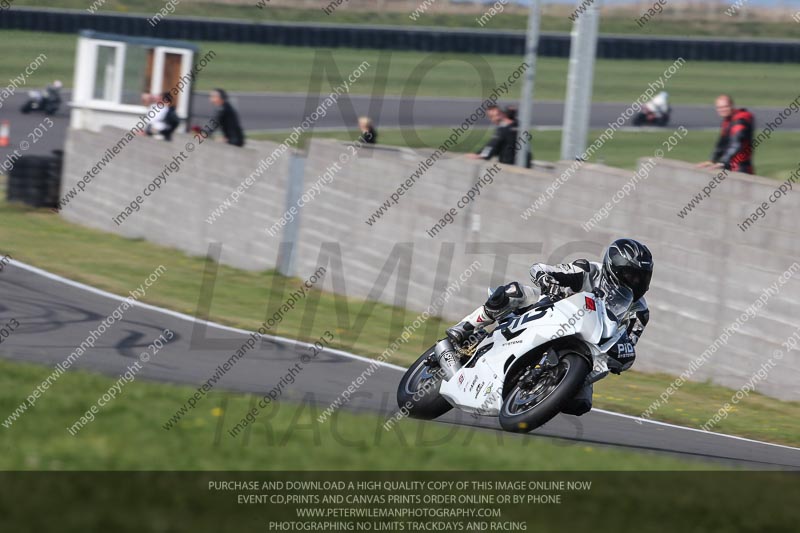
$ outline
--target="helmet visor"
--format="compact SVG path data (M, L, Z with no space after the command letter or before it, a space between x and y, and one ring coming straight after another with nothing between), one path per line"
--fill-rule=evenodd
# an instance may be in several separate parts
M648 291L652 275L652 271L645 270L631 267L621 267L616 270L616 275L620 282L631 289L633 293L634 300L638 300Z

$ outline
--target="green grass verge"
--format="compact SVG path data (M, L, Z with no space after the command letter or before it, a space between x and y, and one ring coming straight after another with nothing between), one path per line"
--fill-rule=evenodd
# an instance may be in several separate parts
M340 413L323 425L315 420L320 411L309 404L280 403L279 407L261 415L267 422L257 421L252 432L231 437L226 433L251 407L249 396L242 394L211 393L200 408L194 410L169 432L161 426L194 391L191 387L135 381L126 385L116 399L102 408L91 422L73 436L66 430L109 389L116 379L76 370L63 375L32 408L9 428L0 428L0 470L434 470L462 470L466 464L480 470L708 470L710 465L651 454L636 453L582 444L570 444L473 429L451 427L406 419L388 432L381 427L385 420L375 415ZM0 412L4 418L51 372L45 367L0 360Z
M145 298L147 302L195 315L205 260L139 240L131 240L73 225L46 211L28 209L0 202L0 252L70 278L121 294L138 285L160 263L168 270ZM288 314L274 333L292 338L317 339L324 331L336 325L336 346L372 357L378 356L399 334L398 329L417 315L377 303L367 303L318 292L319 299L308 298L292 313ZM249 272L220 265L210 319L250 330L255 330L264 318L266 303L278 305L299 281L280 277L272 272ZM716 427L718 431L793 445L800 445L800 402L783 402L754 393L738 405L738 409ZM672 383L669 376L628 372L623 376L611 376L596 385L596 406L639 415ZM672 396L668 405L655 413L652 418L693 427L703 425L735 391L705 383L688 383ZM435 317L428 321L425 331L409 340L389 361L401 365L410 364L441 332L447 323ZM300 327L308 305L317 305L315 319L311 329ZM366 320L367 326L358 334L351 325L357 318ZM344 321L341 309L349 309L349 321Z
M257 9L254 1L239 4L210 2L183 2L177 5L174 16L194 16L214 18L229 18L263 22L314 22L352 24L384 24L389 25L482 28L477 20L489 7L488 3L480 12L467 9L462 12L443 13L435 11L423 14L416 22L404 11L366 11L359 7L349 8L345 2L331 17L318 8L292 8L269 6L265 9ZM796 29L792 20L772 21L723 17L722 7L717 17L709 17L707 12L689 13L680 15L666 13L652 19L643 29L634 20L645 11L633 8L604 13L600 23L600 32L614 34L731 37L797 38ZM107 0L99 7L98 12L138 13L152 16L164 7L163 0ZM526 29L527 13L526 9L508 8L505 12L496 15L482 27L485 31ZM566 14L573 8L569 6L552 7L545 5L541 22L542 31L569 32L573 26ZM49 0L46 7L67 8L85 10L90 3L85 0ZM43 7L39 0L15 0L13 6ZM329 2L318 2L324 6Z
M637 159L644 157L651 157L657 149L668 150L663 144L674 132L674 128L666 128L661 131L620 131L588 160L620 168L635 170ZM797 168L799 163L796 148L800 143L800 132L777 132L757 148L754 161L758 175L784 180ZM380 144L424 149L437 147L451 134L450 128L420 128L415 131L396 129L378 129ZM690 162L699 162L707 159L719 135L714 131L691 131L670 150L665 157ZM548 130L533 133L534 158L545 161L556 161L560 158L561 132ZM451 151L460 153L478 151L490 137L492 131L484 128L476 129L481 135L464 136ZM345 131L314 132L316 137L343 140L354 140L357 134ZM281 142L286 139L287 133L259 133L251 135L252 138ZM590 143L601 135L602 131L592 130L589 137Z
M372 94L381 61L389 61L386 76L385 95L485 98L518 67L522 58L511 56L452 54L428 54L412 52L386 52L383 60L380 51L348 49L318 50L311 48L222 43L199 43L203 51L214 50L217 55L200 75L196 89L205 90L220 86L231 91L282 92L306 92L310 91L312 72L318 73L335 68L343 80L365 60L372 66L350 87L353 94ZM792 69L754 63L735 64L693 61L686 64L666 83L674 104L712 104L719 92L732 91L739 105L749 107L771 105L785 107L797 97L796 77ZM0 39L9 44L8 52L0 57L0 80L15 78L42 52L49 58L27 81L26 87L39 87L59 77L70 87L72 83L76 36L72 35L10 31L0 31ZM632 102L660 77L672 61L597 60L593 96L594 102ZM568 61L560 58L540 58L537 64L535 97L541 100L564 100ZM502 98L518 98L521 84L518 80ZM427 56L435 60L431 70L418 69ZM322 92L338 84L322 80Z

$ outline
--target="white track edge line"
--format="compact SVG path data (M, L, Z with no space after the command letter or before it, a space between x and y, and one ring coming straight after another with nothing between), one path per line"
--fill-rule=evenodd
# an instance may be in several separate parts
M723 437L738 440L754 443L778 447L796 451L800 451L800 448L757 440L733 435L708 431L669 423L660 421L644 419L637 416L614 412L601 409L593 408L592 411L598 412L615 416L653 424L663 426L701 433L708 435Z
M12 258L11 264L46 278L101 296L118 301L123 301L127 298L89 285L66 278L31 265L26 264ZM249 335L256 332L246 330L214 322L199 319L190 315L139 301L134 299L133 306L154 311L187 321L201 323L223 330ZM373 363L405 372L405 367L384 362L332 348L327 348L328 352L365 362ZM313 343L266 334L261 337L281 344L308 347L314 347Z
M639 417L596 408L592 410L596 412L662 426L702 433L708 435L728 438L742 441L800 451L800 448L778 444L732 435L707 431L653 420L643 419ZM126 300L126 298L98 288L60 276L39 268L11 258L11 264L20 268L49 279L118 301ZM220 329L249 335L256 332L250 331L196 318L186 314L134 300L133 305L195 323L199 322ZM408 370L404 367L332 348L326 351L345 357L401 371ZM312 343L270 335L263 335L262 337L284 345L300 345L306 347L313 347Z

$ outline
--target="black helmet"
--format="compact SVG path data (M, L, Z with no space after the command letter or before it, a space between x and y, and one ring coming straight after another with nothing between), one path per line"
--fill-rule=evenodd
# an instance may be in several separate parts
M648 291L653 269L653 263L652 254L646 246L633 239L617 239L607 249L603 258L603 275L612 283L630 288L633 293L634 301L640 298Z

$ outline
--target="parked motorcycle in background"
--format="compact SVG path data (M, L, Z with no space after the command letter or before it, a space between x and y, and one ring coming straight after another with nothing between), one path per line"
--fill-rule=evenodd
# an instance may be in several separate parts
M46 87L44 91L29 91L29 100L22 106L21 111L24 115L35 111L43 112L48 115L53 115L60 109L61 100L60 91L62 87L62 83L57 79L53 84Z
M643 105L641 111L636 114L632 119L632 126L652 125L659 126L665 126L670 122L671 108L669 101L669 96L667 92L662 91L649 101Z

